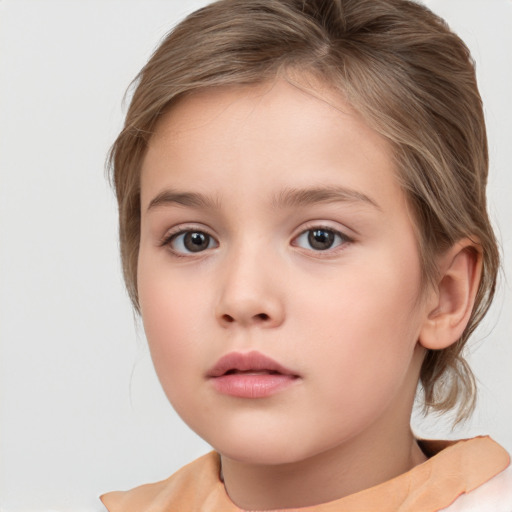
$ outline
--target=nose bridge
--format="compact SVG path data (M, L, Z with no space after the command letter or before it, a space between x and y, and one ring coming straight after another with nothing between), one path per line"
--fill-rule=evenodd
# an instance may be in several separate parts
M247 236L245 240L233 245L227 252L220 278L219 299L217 310L217 317L224 326L234 324L247 326L256 324L261 326L268 327L280 325L284 319L284 308L279 282L276 278L276 261L271 249L261 238L259 241Z

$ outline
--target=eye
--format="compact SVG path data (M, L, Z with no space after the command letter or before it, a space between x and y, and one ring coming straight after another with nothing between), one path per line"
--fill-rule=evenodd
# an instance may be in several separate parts
M197 230L186 230L173 234L164 241L163 245L168 245L174 253L183 254L198 253L218 246L216 240L207 233Z
M315 251L325 251L339 246L351 240L348 237L333 229L320 227L314 227L303 232L293 241L293 245L306 249L311 249Z

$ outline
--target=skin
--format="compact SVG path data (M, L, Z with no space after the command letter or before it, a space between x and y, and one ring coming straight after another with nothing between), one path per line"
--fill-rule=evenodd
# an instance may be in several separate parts
M422 292L421 269L413 222L403 193L397 182L390 146L337 95L325 87L310 94L280 79L270 84L204 91L183 99L159 121L144 160L141 178L142 221L138 273L138 287L142 317L155 368L169 400L186 423L220 453L226 490L238 507L256 510L306 506L334 500L397 476L425 460L411 433L409 421L424 350L418 339L431 327L435 299ZM205 375L224 354L253 350L263 353L300 375L292 385L269 397L256 399L238 398L218 393ZM326 188L350 191L335 200L285 204L277 200L291 190ZM307 236L314 227L331 230L335 237L334 247L321 251L310 246ZM211 239L204 251L187 252L182 231L206 233ZM172 193L202 194L209 200L200 202Z

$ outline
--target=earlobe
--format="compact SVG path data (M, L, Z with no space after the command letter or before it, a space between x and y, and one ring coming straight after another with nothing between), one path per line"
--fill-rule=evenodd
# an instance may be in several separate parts
M441 350L456 342L463 334L472 312L480 280L482 268L482 257L480 247L469 239L464 239L456 244L441 257L439 263L440 274L437 288L431 291L431 298L426 317L420 333L419 342L425 348L435 350Z

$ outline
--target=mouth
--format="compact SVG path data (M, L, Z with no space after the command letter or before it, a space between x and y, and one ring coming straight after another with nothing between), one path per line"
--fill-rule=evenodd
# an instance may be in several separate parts
M219 377L224 375L241 374L252 374L257 375L274 374L278 374L299 377L294 372L272 359L256 351L252 351L247 353L232 352L222 357L210 370L207 375L209 377Z
M231 369L224 373L223 375L232 375L236 374L247 375L280 375L281 373L277 371L267 370L246 370L246 371L235 369Z
M207 378L211 381L215 390L222 394L243 398L262 398L270 396L288 387L300 379L299 375L272 359L256 351L246 353L233 352L222 357L207 374Z

